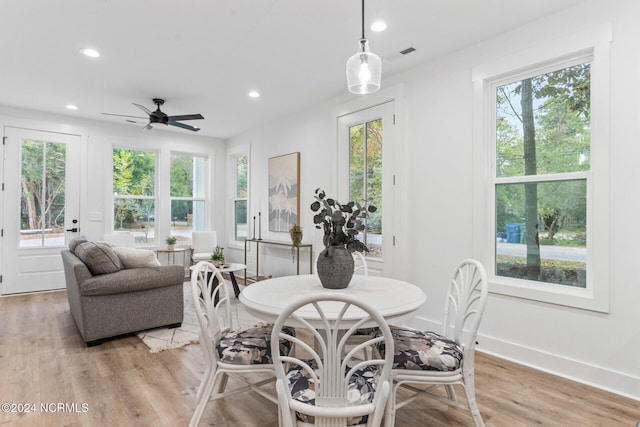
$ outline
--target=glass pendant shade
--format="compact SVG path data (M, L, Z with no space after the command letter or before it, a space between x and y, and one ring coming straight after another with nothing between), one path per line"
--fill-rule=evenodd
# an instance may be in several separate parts
M360 51L349 58L346 65L346 70L348 86L348 90L352 93L357 94L366 94L375 92L380 89L381 79L381 60L379 56L369 51L368 42L365 38L360 41Z

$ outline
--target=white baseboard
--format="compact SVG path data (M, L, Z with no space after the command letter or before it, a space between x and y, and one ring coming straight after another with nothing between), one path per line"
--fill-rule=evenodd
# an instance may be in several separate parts
M555 354L485 335L479 334L477 339L478 343L476 350L488 354L555 375L633 399L640 401L640 377L635 376ZM411 319L410 326L425 330L441 331L441 322L435 322L428 319L418 317Z

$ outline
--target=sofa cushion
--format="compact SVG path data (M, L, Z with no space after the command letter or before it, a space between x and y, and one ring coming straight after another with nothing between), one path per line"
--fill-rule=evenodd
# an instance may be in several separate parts
M116 246L112 248L120 260L124 268L156 267L161 265L155 254L152 250L123 247Z
M164 265L159 267L147 268L141 268L123 269L114 273L94 276L79 284L81 296L99 296L142 291L170 286L178 286L182 288L185 274L184 267L180 265Z
M87 241L76 246L75 250L75 254L87 267L93 275L97 275L117 272L122 269L122 264L119 258L113 249L106 245L98 243Z
M73 239L69 242L69 250L74 253L77 246L81 244L86 242L91 241L87 236L80 236Z

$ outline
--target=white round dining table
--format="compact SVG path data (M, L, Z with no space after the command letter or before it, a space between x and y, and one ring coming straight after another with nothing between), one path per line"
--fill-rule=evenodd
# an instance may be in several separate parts
M321 295L346 294L353 296L359 301L365 302L380 313L388 322L399 321L408 317L426 302L426 294L417 286L408 282L386 277L358 275L354 275L348 287L344 289L330 289L324 288L316 274L285 276L257 282L246 287L241 293L239 299L249 313L265 321L274 322L283 309L300 298L315 294ZM364 311L352 306L345 314L343 320L345 327L350 327L363 317ZM306 311L304 306L297 313L313 325L320 321L317 317L317 311L310 307ZM330 321L332 316L337 316L342 305L329 302L322 302L324 310Z

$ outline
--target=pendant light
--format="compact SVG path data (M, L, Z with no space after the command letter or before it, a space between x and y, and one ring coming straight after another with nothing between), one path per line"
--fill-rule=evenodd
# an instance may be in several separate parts
M358 94L366 94L375 92L380 89L381 75L381 61L379 56L369 51L368 41L365 37L365 23L364 0L362 0L362 35L359 41L359 51L348 59L346 69L348 88L351 93Z

